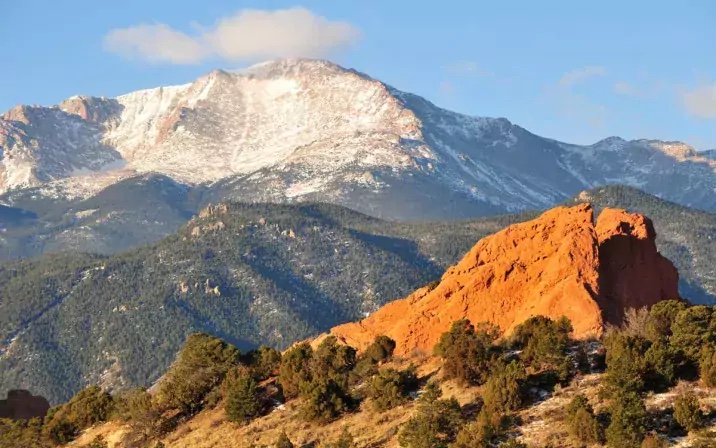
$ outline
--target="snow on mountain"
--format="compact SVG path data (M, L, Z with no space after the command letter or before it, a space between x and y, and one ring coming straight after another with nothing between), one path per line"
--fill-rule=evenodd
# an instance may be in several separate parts
M444 110L418 96L402 92L361 73L324 61L299 59L272 61L239 72L213 71L189 84L138 91L115 98L74 97L53 108L19 106L0 117L0 193L34 186L37 194L62 197L87 197L120 180L141 173L156 172L187 184L203 184L207 198L279 201L320 200L344 204L375 215L392 218L423 219L452 218L551 206L585 189L613 183L631 185L675 202L716 211L716 161L681 143L643 140L627 141L613 137L588 146L571 145L539 137L503 119L472 117ZM4 201L12 203L12 195L5 195Z

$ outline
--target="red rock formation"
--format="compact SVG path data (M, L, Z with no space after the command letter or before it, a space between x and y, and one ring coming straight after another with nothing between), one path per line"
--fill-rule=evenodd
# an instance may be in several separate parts
M668 299L678 298L678 272L671 262L658 253L654 242L656 235L652 221L641 214L631 214L619 209L605 209L598 217L596 229L599 245L599 260L600 300L608 321L617 322L622 320L624 308L638 308L651 305L657 301Z
M385 334L397 341L396 353L404 355L416 350L430 352L442 333L457 319L466 318L474 322L491 321L506 334L531 316L540 315L558 318L564 315L572 321L575 336L581 338L600 335L606 322L617 322L623 315L624 307L648 306L662 299L679 297L676 289L678 277L673 266L656 251L653 226L646 217L617 210L606 210L595 229L592 208L588 203L569 208L559 207L545 213L535 220L515 225L482 240L456 265L448 269L435 289L420 289L407 298L390 303L361 322L345 324L330 330L341 340L360 349L365 348L377 335ZM644 285L642 279L648 279L652 284Z
M32 396L27 390L12 390L8 392L7 400L0 400L0 418L21 419L29 419L37 417L44 417L47 413L50 407L49 403L44 397L38 396Z

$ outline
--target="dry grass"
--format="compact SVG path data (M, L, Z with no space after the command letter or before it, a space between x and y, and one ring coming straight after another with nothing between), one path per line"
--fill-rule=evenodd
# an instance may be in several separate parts
M273 446L282 430L287 433L296 446L321 446L324 442L336 440L345 425L355 438L358 447L365 448L381 447L398 448L397 436L401 426L413 415L415 402L379 414L371 410L370 402L364 402L361 408L337 421L323 425L304 422L298 415L299 401L294 400L245 426L238 425L227 421L223 409L206 410L181 425L162 440L168 448L245 448L252 444ZM570 440L564 418L564 408L576 394L585 394L597 412L603 412L608 404L608 397L600 397L600 374L592 374L577 377L569 386L555 390L551 395L520 412L521 426L512 433L530 447L577 448L583 446ZM669 392L647 396L645 402L650 412L657 412L671 406L675 398L681 391L690 390L697 394L705 412L716 411L716 389L705 389L694 383L682 382ZM118 447L124 430L120 424L109 423L89 430L69 446L78 447L89 443L98 435L102 435L109 443L110 448ZM431 378L440 379L440 361L431 357L423 356L418 358L395 360L390 366L400 369L406 368L412 363L418 366L418 375L424 380ZM441 386L445 397L454 397L464 406L475 402L481 393L480 388L464 388L451 381L442 381ZM690 436L672 440L673 446L684 448L694 446L699 435ZM716 418L704 432L716 432Z

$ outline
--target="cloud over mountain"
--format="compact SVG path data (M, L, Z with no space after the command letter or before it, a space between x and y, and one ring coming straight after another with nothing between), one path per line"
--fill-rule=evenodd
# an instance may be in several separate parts
M141 60L152 63L164 63L186 65L196 64L211 58L217 58L232 62L288 57L324 57L352 46L360 36L360 30L347 22L330 20L301 7L273 11L245 9L220 19L211 27L198 29L196 33L190 34L175 29L165 24L145 24L112 30L105 36L104 43L105 49L130 59Z

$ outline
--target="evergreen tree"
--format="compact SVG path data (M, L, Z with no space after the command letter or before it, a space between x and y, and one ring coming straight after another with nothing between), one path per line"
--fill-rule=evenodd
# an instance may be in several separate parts
M396 344L394 340L384 335L380 335L375 340L364 352L364 356L375 363L379 363L392 357Z
M259 396L257 383L252 377L245 373L237 373L227 378L225 407L228 420L234 422L245 423L259 416L262 409L262 405Z
M594 444L599 443L602 439L602 429L594 413L593 409L584 395L577 395L566 408L566 420L570 435L579 442L587 444Z
M312 380L311 373L310 364L313 357L313 351L310 345L306 343L300 343L287 351L283 356L280 369L279 382L286 398L292 398L298 395L300 391L301 383Z
M453 323L449 331L442 334L438 343L435 347L435 353L443 358L443 371L446 379L455 378L462 384L479 385L485 382L496 358L496 351L493 344L499 336L499 329L493 325L485 323L479 324L477 330L468 320L464 319Z
M674 417L678 424L689 432L697 430L704 426L705 420L703 412L701 411L698 399L692 392L686 392L677 397L674 404Z
M511 363L498 365L490 376L485 385L483 393L483 400L486 409L500 413L517 410L521 407L523 400L523 393L522 389L526 376L525 368L520 362L514 361L509 362Z
M239 362L240 351L232 345L216 337L201 333L197 333L189 336L176 361L170 368L161 382L158 394L158 401L163 408L168 408L178 409L183 412L194 412L200 409L207 394L213 389L220 385L228 371Z
M403 371L398 371L391 368L381 370L378 375L373 377L368 387L368 395L372 400L373 409L380 412L387 410L404 403L408 400L410 391L417 389L418 382L413 367Z
M609 409L610 417L610 423L606 431L607 446L611 448L640 448L646 433L645 425L647 416L645 407L639 396L634 391L620 391L616 395Z
M447 399L441 399L442 393L439 387L433 383L429 383L419 400L417 412L404 426L399 435L399 442L402 447L411 448L446 448L456 437L461 421L460 406L455 398Z

